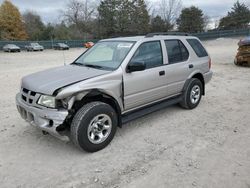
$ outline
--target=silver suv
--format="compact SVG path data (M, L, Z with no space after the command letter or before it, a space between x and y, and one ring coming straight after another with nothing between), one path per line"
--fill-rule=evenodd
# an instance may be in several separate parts
M202 45L198 38L192 36L168 35L154 33L143 36L120 38L115 38L102 40L86 51L71 64L66 66L51 69L26 76L22 80L20 93L17 94L16 99L17 108L23 118L43 131L63 140L69 140L69 138L80 148L89 152L94 152L102 149L108 145L114 137L117 127L122 127L122 124L144 115L176 103L187 109L192 109L196 107L205 93L205 84L210 81L212 74L210 69L211 65L211 60L207 52Z

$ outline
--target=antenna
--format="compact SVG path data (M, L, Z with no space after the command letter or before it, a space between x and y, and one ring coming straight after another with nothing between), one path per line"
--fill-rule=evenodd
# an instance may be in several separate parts
M65 56L64 51L65 50L62 50L63 54L64 66L66 66Z

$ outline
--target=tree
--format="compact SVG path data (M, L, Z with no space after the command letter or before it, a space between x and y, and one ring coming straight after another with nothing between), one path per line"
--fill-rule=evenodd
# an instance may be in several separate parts
M50 23L48 23L42 32L42 34L40 40L53 40L55 37L54 30L54 26Z
M17 7L13 5L10 1L6 0L5 0L0 7L0 38L2 38L4 40L23 40L27 39L27 35L25 30L21 15Z
M56 40L68 40L72 38L73 38L70 34L70 30L66 25L64 21L63 20L60 24L56 24L54 27L54 35Z
M77 29L79 36L79 37L86 33L92 32L91 31L91 24L93 19L93 15L96 9L96 7L93 3L91 4L90 5L88 0L79 1L81 0L71 0L68 4L66 10L66 12L64 12L64 16L69 24L71 25L74 24L76 29Z
M172 30L172 25L169 23L167 23L158 15L152 19L151 22L151 32L166 32L170 30L171 28Z
M250 11L248 7L243 3L241 3L238 1L233 5L232 10L233 11L228 12L227 16L223 17L220 21L219 25L219 29L234 29L243 28L247 28L247 27L250 22Z
M149 23L150 21L150 17L147 8L147 6L144 0L135 0L133 4L132 5L133 8L132 11L131 21L130 30L129 32L133 34L144 34L149 32L150 27Z
M104 0L103 2L102 0L98 8L98 10L99 14L98 19L100 34L100 35L105 37L114 35L117 29L116 30L117 24L116 18L117 14L117 9L116 11L117 1L115 0Z
M45 26L41 19L41 17L37 14L34 12L28 11L23 14L23 18L25 25L26 30L29 38L31 40L41 40L43 37L43 33L45 29Z
M112 36L118 36L139 34L143 34L149 32L149 16L146 4L144 0L133 0L135 1L127 0L102 0L98 9L99 14L98 18L99 28L101 35L105 37Z
M162 17L167 24L171 24L173 27L176 23L176 21L180 13L180 12L182 5L182 1L180 0L161 0L160 3L160 12Z
M202 10L197 7L191 6L190 8L186 8L182 9L180 16L177 20L178 29L179 31L193 33L200 32L204 31L205 24L205 20L204 15Z

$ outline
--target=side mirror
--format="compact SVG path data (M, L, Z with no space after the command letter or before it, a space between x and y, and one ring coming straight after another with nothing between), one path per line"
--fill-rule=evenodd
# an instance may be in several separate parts
M127 71L129 73L133 72L142 71L146 69L146 66L144 62L142 61L134 61L132 62L131 62L128 64Z

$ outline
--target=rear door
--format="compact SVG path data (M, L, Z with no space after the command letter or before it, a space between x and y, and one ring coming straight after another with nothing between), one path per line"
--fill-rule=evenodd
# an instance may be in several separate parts
M183 87L187 79L193 68L193 66L189 61L189 52L181 40L177 39L172 39L170 40L165 40L165 48L167 52L168 56L168 62L166 66L165 65L166 77L166 82L167 88L166 95L169 96L175 95L182 92Z

